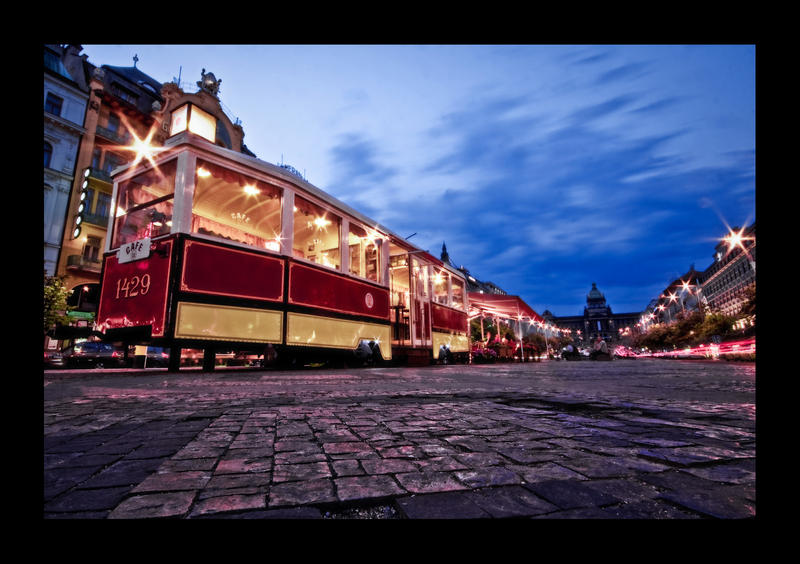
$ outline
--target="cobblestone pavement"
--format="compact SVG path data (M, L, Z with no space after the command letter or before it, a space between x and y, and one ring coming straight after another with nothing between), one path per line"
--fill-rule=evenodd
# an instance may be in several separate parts
M340 518L447 518L738 519L755 517L755 364L641 359L610 362L548 362L520 364L324 370L183 372L176 374L150 370L135 373L48 371L44 372L44 518Z

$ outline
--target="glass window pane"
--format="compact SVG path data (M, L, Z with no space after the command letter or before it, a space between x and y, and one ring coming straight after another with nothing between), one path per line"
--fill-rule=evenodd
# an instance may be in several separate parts
M452 295L452 305L460 309L464 308L464 281L454 276L451 277Z
M349 272L354 275L366 278L378 282L378 273L379 255L378 246L376 242L377 234L368 232L367 230L355 224L350 223L348 239L350 258L350 265Z
M448 283L449 275L442 271L435 269L433 279L433 297L435 302L446 305L448 304Z
M195 189L192 213L192 232L214 236L278 252L280 251L281 217L281 189L202 160L198 160L197 164Z
M174 193L174 188L176 165L176 160L172 160L156 169L141 174L121 183L118 188L117 209L117 216L133 208Z
M115 216L112 249L133 241L147 237L155 237L169 233L171 228L173 209L172 195L174 194L174 185L176 166L176 161L174 160L162 165L157 169L143 173L119 184Z
M146 206L116 217L114 230L115 234L113 248L119 247L130 242L148 237L152 238L170 233L173 210L173 202L170 198L153 205Z
M340 269L340 229L341 219L321 207L295 195L293 241L293 256L306 259L319 264Z

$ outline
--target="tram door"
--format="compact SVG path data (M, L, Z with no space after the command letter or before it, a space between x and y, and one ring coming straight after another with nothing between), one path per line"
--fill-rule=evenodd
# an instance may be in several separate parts
M410 320L411 316L410 299L410 281L409 254L390 255L390 281L391 303L392 339L393 345L400 346L411 346Z
M429 265L415 257L411 257L412 266L411 275L412 296L411 320L412 346L417 347L431 347L430 313Z

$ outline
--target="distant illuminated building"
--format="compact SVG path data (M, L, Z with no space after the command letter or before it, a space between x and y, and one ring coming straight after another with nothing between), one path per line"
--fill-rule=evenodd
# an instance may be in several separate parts
M636 324L640 319L642 312L624 313L613 313L604 296L593 281L592 288L587 296L583 315L558 317L552 315L548 309L542 315L546 320L562 329L569 329L574 340L587 344L600 336L607 342L619 341L631 333Z
M732 229L732 233L739 235L739 240L734 242L726 238L715 247L714 262L700 275L699 280L702 290L702 296L712 311L717 311L727 315L736 315L740 311L745 300L747 289L755 284L756 275L755 270L756 255L755 222L750 227L743 229L736 227Z

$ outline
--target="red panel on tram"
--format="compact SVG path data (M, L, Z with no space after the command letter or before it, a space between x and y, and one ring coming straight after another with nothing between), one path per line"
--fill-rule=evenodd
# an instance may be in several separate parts
M163 336L165 327L166 307L173 241L160 242L156 243L148 258L120 264L115 255L107 256L105 266L97 322L101 331L125 327L152 326L152 336Z
M181 280L181 290L185 291L271 301L279 301L283 299L284 268L282 259L194 241L186 241L184 253L183 270Z
M389 289L377 287L348 278L344 276L326 272L319 269L291 262L289 280L289 303L321 308L347 314L360 315L385 319L389 319Z
M467 330L467 316L465 312L461 312L435 303L432 304L432 328L464 332Z

